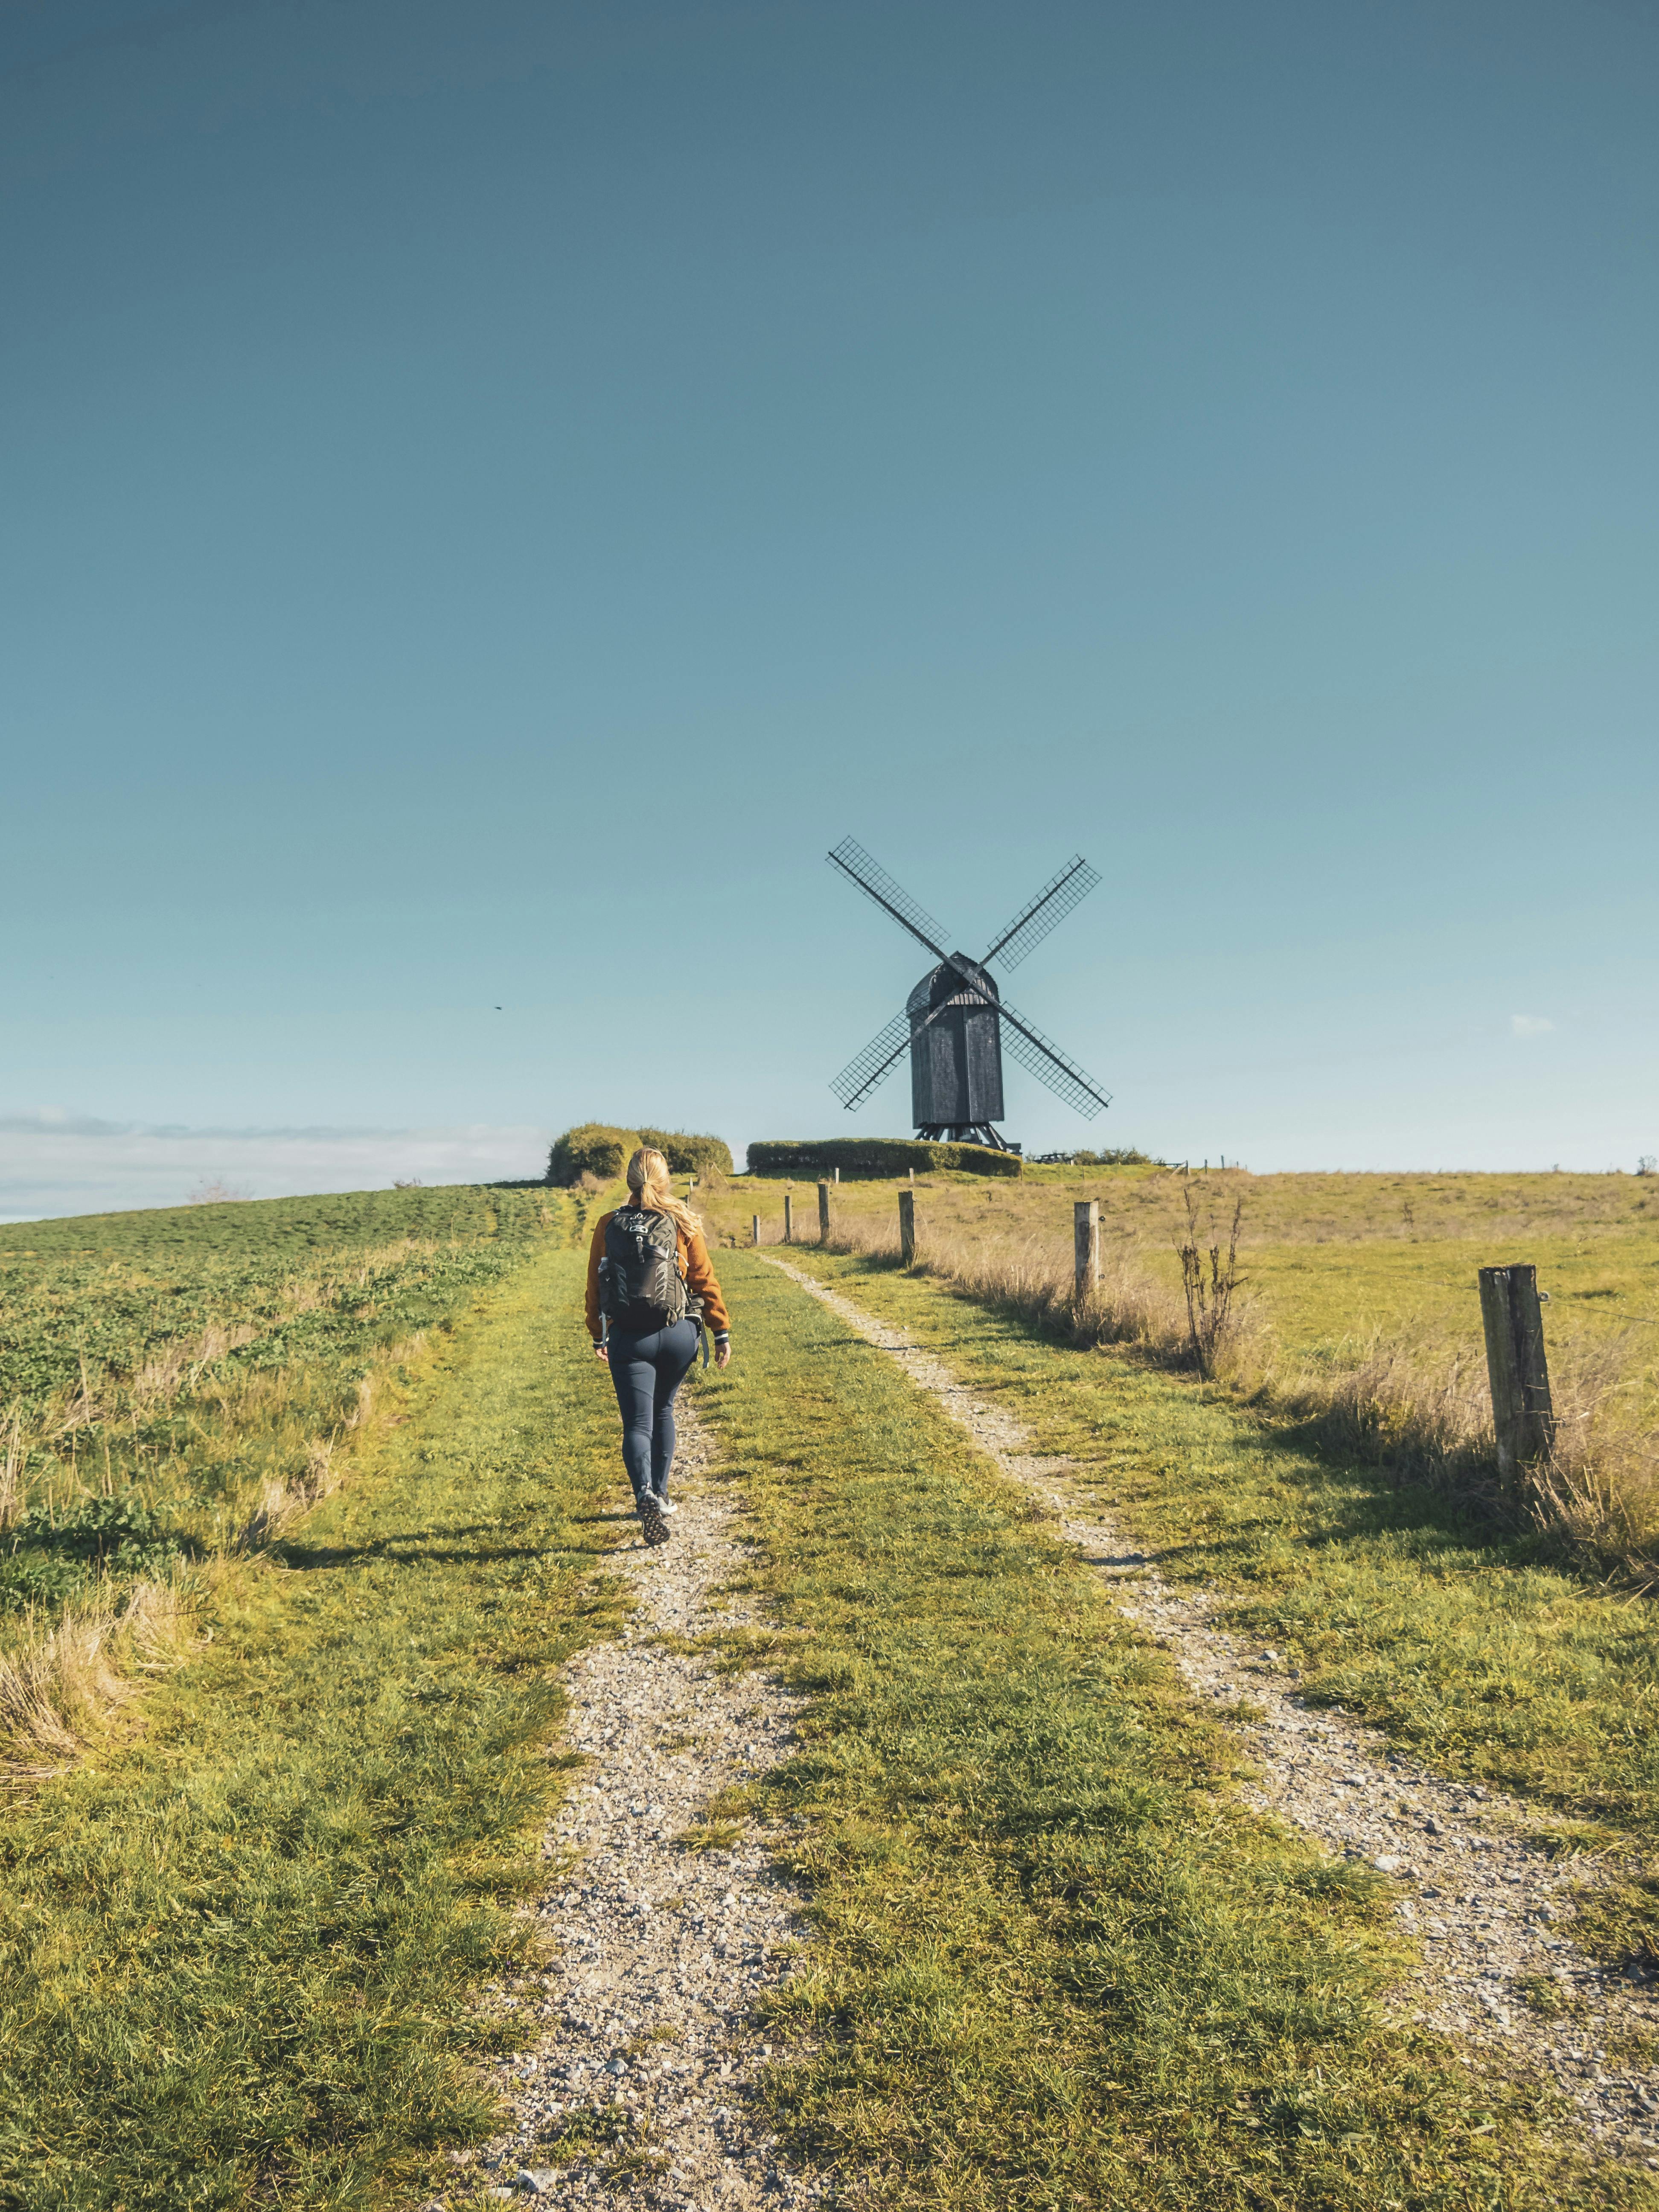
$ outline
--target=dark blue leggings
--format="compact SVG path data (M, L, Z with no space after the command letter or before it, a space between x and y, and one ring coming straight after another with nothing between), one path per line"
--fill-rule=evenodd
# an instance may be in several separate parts
M611 1328L608 1340L609 1364L623 1424L623 1455L636 1502L649 1490L665 1496L677 1440L673 1409L673 1397L695 1356L700 1339L696 1324L689 1317L646 1335Z

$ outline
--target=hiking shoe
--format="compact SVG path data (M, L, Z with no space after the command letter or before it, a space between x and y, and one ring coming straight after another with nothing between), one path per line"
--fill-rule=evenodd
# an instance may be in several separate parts
M647 1547L657 1547L669 1540L670 1532L663 1515L662 1501L648 1492L640 1502L638 1510L644 1541Z
M659 1510L664 1516L672 1516L679 1510L677 1503L672 1500L665 1495L659 1495Z

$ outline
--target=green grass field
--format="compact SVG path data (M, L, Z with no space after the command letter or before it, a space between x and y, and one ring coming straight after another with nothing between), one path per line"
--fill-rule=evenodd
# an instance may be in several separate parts
M14 1228L0 1246L6 1352L30 1516L15 1548L73 1567L8 1614L12 1646L161 1571L184 1595L177 1648L46 1775L18 1759L0 1817L0 2203L27 2208L405 2207L455 2183L443 2160L490 2126L473 2061L515 2032L485 1996L514 1963L534 1834L558 1795L559 1662L619 1619L605 1561L617 1486L614 1408L580 1321L580 1245L606 1195L459 1190L245 1206ZM732 1646L732 1664L775 1666L807 1699L800 1750L764 1792L811 1900L811 1961L776 2003L769 2089L784 2140L859 2204L948 2208L1281 2208L1286 2212L1659 2204L1654 2175L1584 2164L1549 2106L1482 2080L1437 2039L1391 2020L1380 2002L1405 1942L1365 1870L1331 1863L1237 1801L1228 1740L1048 1527L891 1364L756 1256L726 1252L738 1358L693 1385L728 1457L776 1632ZM1004 1401L1160 1554L1164 1571L1218 1586L1237 1623L1298 1658L1312 1694L1368 1714L1442 1771L1481 1775L1530 1796L1562 1847L1613 1843L1632 1862L1598 1925L1610 1958L1652 1941L1641 1863L1659 1806L1654 1642L1647 1602L1599 1587L1533 1532L1495 1529L1453 1499L1332 1455L1328 1437L1119 1348L1084 1349L878 1258L799 1253ZM33 1540L125 1501L172 1545L161 1564ZM1058 1174L957 1196L964 1229L1003 1205L1033 1234L1073 1193ZM1418 1265L1409 1241L1376 1230L1328 1249ZM307 1468L332 1436L331 1494L307 1504ZM738 1182L715 1201L733 1235L754 1205ZM290 1510L244 1539L273 1484ZM1622 1215L1571 1232L1638 1240ZM1317 1257L1317 1239L1285 1233L1275 1249Z
M262 1540L331 1486L373 1407L377 1380L549 1237L568 1231L568 1206L552 1194L459 1188L207 1206L15 1225L0 1231L0 1656L22 1670L0 1686L0 1733L25 1762L94 1722L104 1698L78 1676L69 1645L49 1665L34 1657L64 1613L91 1606L106 1617L140 1588L178 1592L208 1562Z

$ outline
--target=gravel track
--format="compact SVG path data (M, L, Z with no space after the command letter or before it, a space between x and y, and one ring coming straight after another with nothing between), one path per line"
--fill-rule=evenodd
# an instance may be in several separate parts
M754 2017L758 1997L782 1979L802 1931L792 1893L771 1871L769 1837L748 1824L726 1849L690 1850L675 1843L721 1790L764 1775L791 1747L794 1701L760 1674L720 1674L711 1655L687 1653L679 1642L757 1620L756 1610L722 1588L744 1569L732 1499L710 1482L711 1446L693 1407L681 1401L672 1540L652 1550L633 1534L605 1562L635 1585L640 1607L620 1638L585 1650L567 1668L568 1744L592 1760L543 1844L561 1877L534 1907L558 1957L549 1971L515 1983L513 1994L547 2024L542 2039L495 2071L514 2123L481 2156L492 2194L590 2207L805 2207L819 2203L825 2185L781 2168L752 2086L772 2051ZM586 2136L592 2148L572 2158L571 2144Z
M1276 1653L1250 1650L1214 1626L1218 1594L1171 1587L1109 1520L1085 1514L1065 1477L1073 1462L1032 1455L1029 1433L1006 1413L966 1389L942 1363L904 1334L774 1254L761 1255L901 1365L1003 1470L1056 1511L1062 1533L1111 1586L1115 1604L1169 1648L1187 1682L1206 1702L1254 1710L1259 1719L1224 1713L1260 1775L1242 1790L1247 1802L1316 1836L1338 1856L1364 1859L1397 1883L1396 1917L1420 1944L1420 1963L1395 2002L1493 2063L1553 2081L1601 2152L1659 2166L1659 2075L1617 2064L1618 2045L1659 2030L1659 2005L1597 1966L1571 1942L1571 1889L1583 1870L1548 1862L1524 1841L1528 1808L1479 1787L1451 1784L1419 1768L1339 1708L1317 1712L1304 1705ZM1528 2004L1524 1984L1568 2008L1551 2020Z

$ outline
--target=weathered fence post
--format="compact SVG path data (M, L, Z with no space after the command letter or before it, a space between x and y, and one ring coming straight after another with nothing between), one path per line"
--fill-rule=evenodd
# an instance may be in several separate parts
M915 1194L913 1190L904 1189L899 1193L900 1245L902 1263L908 1266L913 1263L915 1256Z
M1521 1464L1547 1454L1553 1443L1553 1413L1535 1267L1517 1263L1480 1269L1479 1282L1500 1474L1506 1483L1514 1484Z
M787 1244L793 1242L793 1195L786 1192L783 1201L784 1215L784 1241Z
M841 1169L837 1165L833 1170L833 1179L837 1187L841 1181Z
M761 1241L761 1217L757 1214L751 1216L751 1243L758 1248Z
M1074 1297L1080 1307L1100 1280L1100 1236L1097 1200L1074 1201Z
M828 1244L830 1229L830 1199L831 1185L827 1182L820 1182L817 1186L820 1237L821 1244Z

